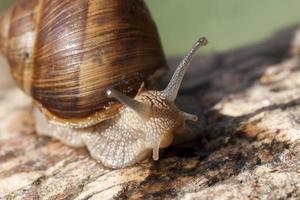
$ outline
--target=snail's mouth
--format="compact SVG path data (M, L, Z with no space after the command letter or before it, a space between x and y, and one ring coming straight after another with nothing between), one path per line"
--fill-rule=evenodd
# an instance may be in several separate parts
M162 135L160 141L161 141L160 144L160 148L165 148L169 146L170 146L173 141L174 135L173 133L170 133Z

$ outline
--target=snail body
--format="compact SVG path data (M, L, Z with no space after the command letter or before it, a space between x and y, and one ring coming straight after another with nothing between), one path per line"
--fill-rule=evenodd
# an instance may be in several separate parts
M196 120L197 117L179 110L174 103L184 74L196 50L207 43L205 38L199 39L186 57L178 67L166 89L162 91L155 91L151 83L165 70L166 64L156 27L147 8L142 0L118 0L114 1L102 0L68 0L64 1L52 0L21 0L1 15L0 20L0 50L6 57L10 65L13 78L17 84L24 92L32 97L35 107L36 129L39 134L54 137L69 145L77 147L87 147L92 157L102 162L105 166L113 168L126 167L146 158L152 153L155 160L159 159L159 148L167 147L172 142L173 134L183 127L186 120Z

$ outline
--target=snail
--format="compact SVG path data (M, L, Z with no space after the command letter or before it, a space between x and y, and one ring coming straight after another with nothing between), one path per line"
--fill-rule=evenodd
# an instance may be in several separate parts
M93 158L110 168L120 168L132 165L152 155L154 160L159 160L159 149L169 146L173 139L173 135L184 126L186 120L197 121L197 116L179 110L174 103L181 83L188 66L198 48L207 44L207 40L203 37L198 40L177 68L166 88L161 91L156 90L152 83L160 77L167 67L156 26L143 0L117 0L113 1L103 0L20 0L0 15L0 51L6 57L11 68L11 73L17 85L28 95L32 97L33 102L37 133L55 138L68 145L75 147L86 147Z

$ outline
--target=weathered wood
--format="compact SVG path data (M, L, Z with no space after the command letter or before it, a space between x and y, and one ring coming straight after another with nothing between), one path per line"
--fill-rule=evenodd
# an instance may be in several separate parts
M178 103L187 111L197 112L200 118L199 123L193 125L193 129L198 138L184 144L173 146L161 152L161 159L157 162L148 160L125 169L113 170L106 169L89 157L85 149L73 149L47 137L40 137L36 135L33 127L34 123L31 113L30 101L18 89L1 90L0 99L0 199L166 199L258 199L300 198L300 66L297 54L300 44L294 38L297 27L284 31L263 42L227 53L213 54L196 59L188 74ZM175 66L179 59L171 59L171 66ZM158 85L165 85L164 80Z

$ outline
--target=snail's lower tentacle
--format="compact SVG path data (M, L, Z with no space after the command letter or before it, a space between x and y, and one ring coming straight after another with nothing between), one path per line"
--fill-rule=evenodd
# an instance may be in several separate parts
M180 116L182 116L184 120L193 121L194 122L198 121L198 116L193 114L188 113L183 111L181 111L179 112Z
M158 159L159 161L159 155L160 141L159 139L158 139L154 141L153 152L153 156L152 154L153 160L157 161Z

